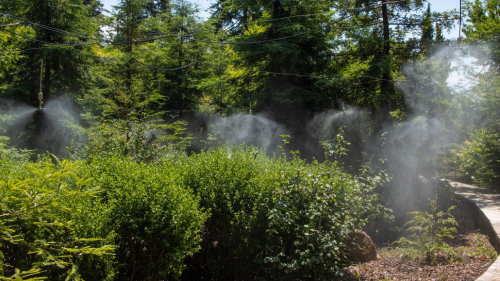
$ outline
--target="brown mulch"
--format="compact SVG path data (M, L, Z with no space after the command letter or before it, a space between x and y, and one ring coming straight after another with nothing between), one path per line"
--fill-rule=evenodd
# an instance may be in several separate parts
M487 270L494 260L482 255L481 246L488 252L493 251L493 248L484 235L474 233L466 235L465 234L459 235L449 244L455 248L459 259L451 262L448 262L443 259L435 265L427 261L418 261L407 258L402 258L401 255L390 250L395 247L386 246L378 249L378 260L370 262L352 265L346 269L346 276L341 280L444 280L475 280ZM480 238L484 243L479 243Z

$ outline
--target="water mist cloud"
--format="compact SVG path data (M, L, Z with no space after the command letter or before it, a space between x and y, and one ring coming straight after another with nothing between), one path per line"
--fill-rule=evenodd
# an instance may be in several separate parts
M228 148L235 144L237 145L244 143L247 145L252 145L264 149L270 153L277 150L277 146L281 144L281 139L279 136L283 134L287 134L287 131L283 125L272 120L263 113L254 115L242 114L238 114L226 117L218 116L214 116L206 117L209 125L207 127L208 132L215 141L227 144Z

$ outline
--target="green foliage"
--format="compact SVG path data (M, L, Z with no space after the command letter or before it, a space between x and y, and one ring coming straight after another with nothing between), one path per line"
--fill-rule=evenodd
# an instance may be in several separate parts
M0 276L5 280L34 280L64 278L79 280L81 272L78 268L78 263L83 256L91 255L96 256L113 255L114 246L101 243L101 239L91 238L81 238L77 230L80 222L75 220L82 211L78 204L81 200L97 195L98 189L88 187L91 179L84 177L79 177L76 172L81 163L55 159L56 164L51 163L50 159L43 159L38 163L31 164L25 161L19 161L2 157L0 161L0 195L0 231L1 235L0 250L2 261L0 265Z
M148 121L134 121L128 122L118 119L112 119L108 120L101 118L94 117L94 125L86 130L88 141L80 150L81 157L91 158L96 155L111 154L117 154L131 157L131 159L137 162L150 162L157 161L174 156L189 146L191 138L186 136L185 131L186 122L182 121L177 121L170 123L162 122L158 119L152 119ZM102 120L100 123L96 120Z
M470 241L467 246L452 246L439 250L441 255L447 259L439 260L439 262L449 263L453 262L459 264L463 263L466 259L489 260L493 261L497 259L498 255L494 249L489 243L487 237L476 233L471 233L466 236L466 239ZM386 252L380 253L383 255L387 255L391 257L396 257L405 259L409 259L417 261L423 261L422 251L418 248L399 247L395 247Z
M321 144L324 150L327 157L333 157L334 161L338 161L343 157L347 156L348 152L349 151L347 147L351 144L345 140L344 135L344 131L342 127L339 128L339 132L335 137L335 139L331 140L322 141Z
M86 163L64 161L53 164L47 159L34 164L20 162L18 170L10 158L3 159L0 166L1 174L12 177L0 186L13 194L3 198L2 229L6 247L0 248L13 268L4 266L5 276L45 276L52 280L67 278L88 280L159 279L184 277L191 278L232 279L243 276L274 276L279 279L300 278L327 278L333 276L349 263L346 254L349 247L348 236L357 228L362 228L371 217L384 214L374 190L385 178L365 176L354 177L346 174L338 163L306 163L295 151L290 159L284 152L279 158L266 156L264 152L252 147L239 146L228 150L222 147L188 157L180 155L152 163L125 156L117 149L101 153L97 150L89 155Z
M403 237L394 243L396 243L405 247L416 248L420 253L420 255L432 262L436 262L441 254L449 255L452 252L450 246L443 240L446 238L453 238L453 233L456 232L456 228L457 222L450 212L454 209L455 206L450 207L446 212L440 211L438 213L437 198L430 201L429 205L432 213L425 211L419 211L411 212L414 218L404 225L408 226L407 231L412 233L409 238Z
M8 41L16 40L8 35L4 33L0 35L0 76L4 75L5 72L8 71L14 67L15 62L19 60L20 56L19 50L12 43Z
M280 280L299 279L330 279L341 271L344 266L350 263L346 255L348 251L352 246L348 240L349 235L366 224L368 217L378 212L378 197L373 191L377 185L374 178L368 183L344 174L341 170L317 163L305 165L297 171L295 176L287 175L273 191L270 209L268 213L269 225L267 231L268 239L264 261L271 275Z
M211 214L205 226L203 237L202 249L198 255L194 257L195 268L187 274L195 274L195 278L206 276L217 279L232 279L238 276L247 276L256 270L259 274L262 268L255 268L254 262L262 252L265 242L267 205L266 200L270 197L275 180L280 177L277 161L269 158L261 151L254 148L234 147L229 151L224 147L220 147L190 157L187 162L183 163L181 172L183 184L192 189L200 198L200 203L203 208L209 210Z
M11 235L26 235L22 243L10 241L12 254L21 269L8 268L10 276L39 276L45 252L27 253L33 249L49 249L57 261L44 275L52 279L120 280L127 279L176 279L187 266L186 278L231 280L246 277L264 277L280 279L329 279L348 263L345 253L349 246L346 237L356 228L360 228L373 216L384 212L377 200L375 189L389 180L385 172L377 174L364 165L360 176L352 176L344 171L349 137L341 133L323 145L332 162L306 162L298 157L299 153L283 151L278 157L268 157L261 150L245 147L217 148L189 157L177 152L189 146L185 121L178 121L187 109L226 113L251 107L257 110L270 109L275 117L285 121L288 112L294 114L290 124L302 129L307 116L334 105L340 99L372 109L372 113L381 108L403 122L409 112L406 106L413 102L414 113L438 114L448 109L449 89L433 87L447 81L448 62L423 63L411 73L402 73L401 67L409 60L425 57L440 38L440 29L450 26L452 14L423 13L421 1L405 1L386 5L387 12L381 29L379 25L382 8L380 1L286 0L267 1L247 0L221 0L214 3L212 19L205 21L196 16L197 8L188 1L144 0L121 0L110 17L102 15L102 6L98 0L0 0L0 9L35 22L4 27L34 40L21 38L5 31L0 34L0 91L32 105L38 88L39 62L43 57L43 91L48 99L51 93L77 95L85 109L86 129L73 127L88 144L75 144L86 164L67 168L75 173L56 180L65 183L75 196L59 198L54 208L37 205L37 214L51 226L35 223L34 217L17 216L6 224L23 223ZM16 178L22 189L15 191L18 198L28 185L26 178L53 177L63 166L45 160L32 164L26 163L30 152L9 148L2 137L0 141L0 156L9 168L3 178ZM472 15L473 25L483 36L495 22L494 1L488 1L489 21L479 12ZM413 100L406 100L391 83L412 75L418 77L410 81ZM116 244L115 256L98 255L96 251L110 244ZM492 149L482 158L464 153L475 162L488 158L494 165L496 150ZM384 123L373 120L364 125L368 132ZM88 43L102 42L96 45L60 46L56 44ZM12 24L17 20L4 16L0 24ZM100 38L106 29L112 39L101 42ZM42 189L42 196L54 194L54 189ZM38 24L60 29L62 33L42 28ZM78 179L94 179L77 187ZM41 176L26 167L40 167ZM487 140L495 145L496 131ZM214 41L243 44L207 44ZM496 168L484 174L494 178ZM96 195L89 187L103 190ZM388 20L397 27L388 30ZM420 38L408 38L408 34L418 34ZM287 145L289 135L281 137ZM495 103L487 110L493 113ZM54 247L51 241L62 241Z
M473 1L466 1L465 10L467 14L467 21L469 24L465 25L463 29L464 33L467 38L466 40L474 43L481 42L490 44L492 47L492 55L493 63L497 66L500 62L500 42L497 35L500 30L499 15L500 17L500 1L496 0L477 0Z
M211 216L205 225L206 231L203 236L202 250L192 260L198 266L185 273L191 278L206 276L217 279L233 279L239 276L272 276L279 279L312 278L324 278L335 275L348 261L345 255L348 247L346 238L356 228L361 228L371 216L383 214L374 190L380 183L381 177L352 177L342 172L338 164L328 163L322 164L315 162L309 164L295 155L291 160L282 154L279 158L270 158L256 148L234 147L228 151L224 146L190 157L186 165L182 165L183 181L185 185L193 189L200 198L201 206L211 211ZM358 202L354 206L349 202Z
M95 236L109 238L117 245L115 261L104 261L112 265L116 280L132 279L137 280L163 280L167 278L178 278L185 266L184 259L193 254L199 249L201 227L209 215L199 207L199 200L190 191L183 187L178 179L179 175L175 172L175 168L179 163L171 161L153 164L137 163L129 158L114 155L96 156L82 170L83 175L95 178L91 186L100 186L103 191L96 199L88 201L84 208L83 216L87 217L85 230ZM96 264L104 268L103 261L89 261L86 268L85 280L99 280L101 272L93 272Z
M28 160L32 155L32 151L27 150L23 149L17 149L9 145L9 138L4 136L0 136L0 159L9 159L12 161L21 163L24 162L28 161Z
M489 242L481 237L480 235L476 234L475 237L474 242L473 240L474 251L468 251L467 253L471 258L478 259L483 259L496 260L498 256L498 254L494 249L490 250L486 246Z
M90 45L70 46L55 46L59 44L71 44L75 42L75 37L31 25L26 25L24 23L18 26L10 26L6 28L33 40L28 40L7 32L16 41L12 41L20 49L29 49L28 53L23 51L23 56L18 59L8 73L2 76L3 92L30 104L34 102L33 94L38 92L41 59L44 59L43 74L43 91L45 100L52 98L55 93L69 92L76 94L86 83L85 78L91 62L90 56L95 53L96 48ZM12 1L6 0L0 2L3 11L29 21L65 31L65 32L90 37L96 36L101 22L101 15L96 14L95 0L51 0L29 1ZM3 16L7 23L19 22L19 20ZM42 45L35 40L40 40L49 43Z
M461 146L459 150L455 152L458 171L464 180L475 183L482 186L496 187L500 179L500 139L498 133L482 129L474 132L470 134L470 140L465 141Z

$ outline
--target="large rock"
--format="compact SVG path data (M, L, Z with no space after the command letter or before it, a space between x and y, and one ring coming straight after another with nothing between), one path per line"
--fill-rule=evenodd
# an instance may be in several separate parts
M360 230L356 230L351 236L349 243L351 244L351 249L349 252L349 260L357 262L368 262L377 259L377 254L375 245L370 237L364 232Z

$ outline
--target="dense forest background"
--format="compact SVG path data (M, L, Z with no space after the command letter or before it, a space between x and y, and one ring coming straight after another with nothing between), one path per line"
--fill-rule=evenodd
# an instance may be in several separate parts
M424 60L448 44L442 34L442 29L450 29L457 20L457 12L433 13L430 6L421 1L401 1L384 5L375 1L273 2L238 2L222 1L213 3L211 19L204 21L197 17L197 9L189 1L122 1L114 8L112 17L103 13L103 5L97 1L42 3L7 5L4 22L15 25L4 27L6 51L4 78L3 97L36 106L40 84L47 114L57 121L65 119L55 108L62 97L69 98L77 108L65 112L79 119L78 113L84 112L88 122L104 119L115 123L111 128L133 135L133 127L161 118L168 122L168 116L200 123L205 131L228 133L239 121L230 120L218 130L205 127L219 122L196 116L195 112L228 117L240 112L264 113L268 119L285 126L287 132L300 142L309 142L308 125L317 114L331 109L342 110L348 106L360 108L370 114L370 128L378 134L385 123L427 110L431 117L437 109L438 94L449 95L453 90L446 87L429 98L422 87L407 97L400 84L411 75L404 73L404 65ZM14 143L24 142L21 146L54 151L54 139L44 141L32 128ZM443 66L434 83L445 86L449 67ZM410 107L408 99L421 104L425 103L426 108ZM191 134L196 133L196 125ZM65 147L67 143L57 145Z
M500 0L463 1L463 11L434 12L425 0L374 1L370 0L218 0L209 8L210 18L200 19L196 5L186 0L121 0L108 15L99 0L0 0L0 141L2 212L2 276L73 278L92 280L186 278L230 279L262 276L329 279L347 264L345 237L355 228L364 227L370 217L391 218L389 207L397 214L406 214L436 191L422 186L423 178L454 177L483 186L498 187L500 172L499 57ZM314 251L302 247L303 232L314 233ZM457 41L444 38L444 31L458 27L462 35ZM291 227L309 225L309 220L319 224L315 231ZM322 219L339 223L334 227L322 226ZM325 236L340 244L322 245ZM361 204L352 210L349 201Z

